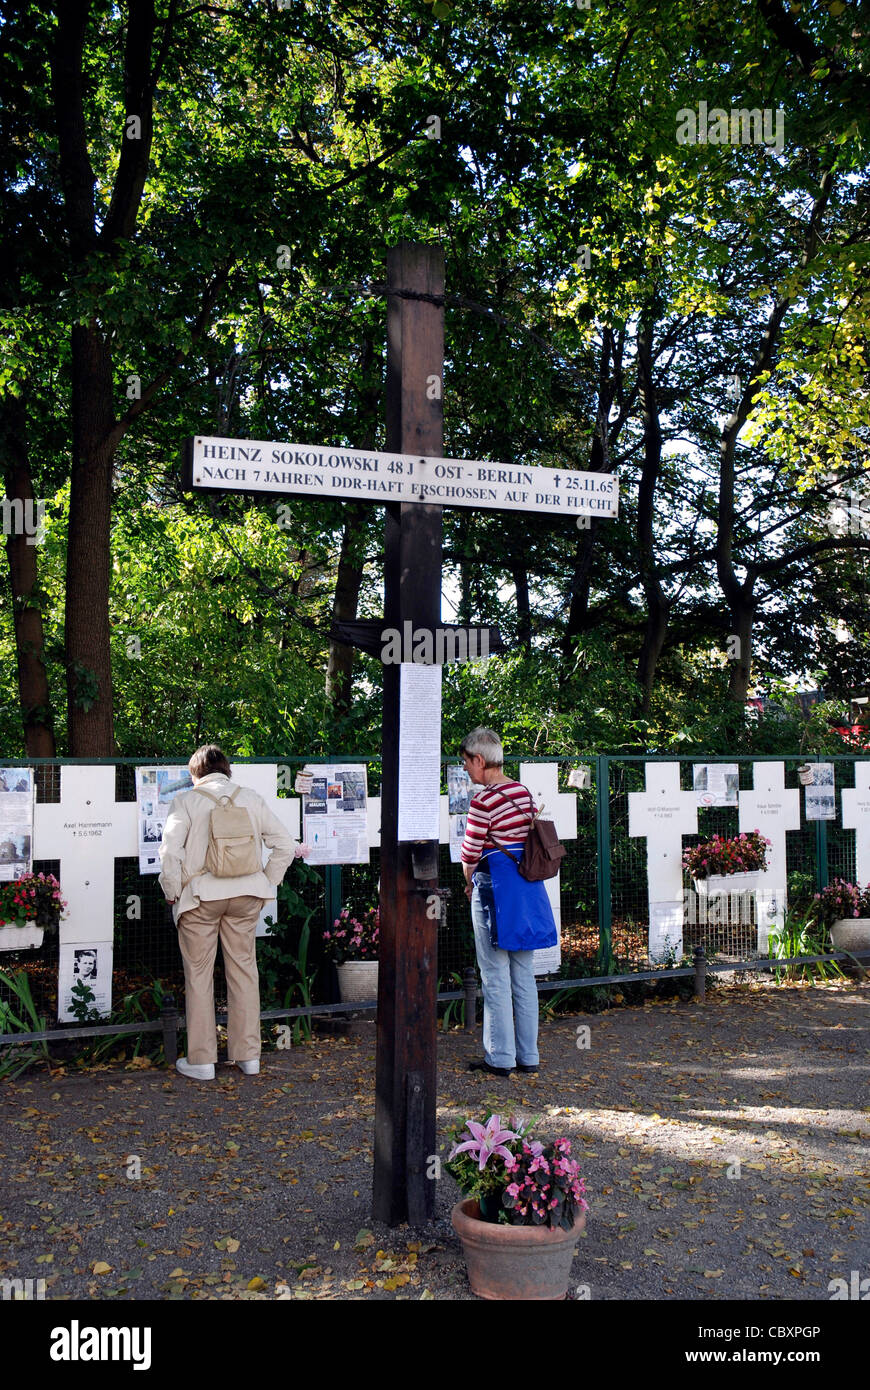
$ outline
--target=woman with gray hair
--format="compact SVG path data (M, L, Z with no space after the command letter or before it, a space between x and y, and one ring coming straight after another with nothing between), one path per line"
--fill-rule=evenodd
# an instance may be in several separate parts
M464 738L459 750L472 783L481 788L471 800L461 852L466 891L469 898L484 999L484 1059L471 1061L468 1068L508 1077L515 1067L522 1072L538 1071L538 996L533 967L533 950L555 945L558 938L552 911L543 883L526 882L516 868L537 809L527 787L503 775L503 748L497 733L481 726Z

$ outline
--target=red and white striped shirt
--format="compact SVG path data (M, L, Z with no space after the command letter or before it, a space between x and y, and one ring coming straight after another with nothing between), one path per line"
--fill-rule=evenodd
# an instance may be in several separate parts
M494 846L520 843L526 840L532 817L537 809L531 795L521 783L513 781L487 786L471 799L461 851L461 861L470 866L478 864L483 850Z

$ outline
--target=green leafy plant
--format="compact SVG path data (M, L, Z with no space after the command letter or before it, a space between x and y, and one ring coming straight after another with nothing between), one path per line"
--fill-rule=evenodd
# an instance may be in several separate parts
M826 927L821 926L813 909L808 912L788 911L782 927L769 933L769 941L772 955L777 959L787 961L796 957L825 954L828 948ZM783 972L777 966L774 971L778 984L784 972L786 978L826 979L836 977L845 978L836 961L788 965Z
M101 1017L101 1022L123 1024L136 1022L140 1020L149 1021L161 1012L166 991L160 979L156 979L150 983L125 995L107 1019ZM144 1033L140 1034L114 1034L94 1040L93 1045L83 1051L78 1060L81 1065L97 1062L112 1054L116 1048L125 1047L131 1041L133 1045L132 1058L142 1054L151 1056L153 1060L160 1060L163 1054L163 1043L161 1034ZM145 1006L150 1003L150 1010Z
M47 1030L47 1019L37 1012L26 970L18 970L11 974L0 971L0 987L9 992L20 1008L19 1014L13 1011L12 1003L0 998L0 1033L25 1032L43 1032ZM19 1075L36 1062L43 1061L50 1066L50 1058L47 1041L34 1041L28 1046L15 1044L7 1046L0 1054L0 1078L12 1079Z
M79 1023L98 1022L104 1022L104 1017L94 1006L95 996L93 991L84 981L78 980L71 990L70 995L69 1010Z
M444 1001L438 1007L443 1010L440 1020L440 1027L446 1031L453 1027L463 1027L465 1023L465 999L463 994L463 998ZM446 980L442 977L438 981L438 993L445 992L451 988L463 989L464 983L462 977L458 971L451 971Z
M445 1166L465 1195L477 1198L483 1218L513 1225L541 1225L568 1230L575 1224L576 1212L589 1209L584 1199L585 1186L579 1174L579 1164L570 1157L571 1141L563 1136L546 1144L528 1137L534 1122L524 1123L512 1118L505 1124L498 1114L489 1113L483 1124L472 1120L456 1126L450 1132L454 1142Z

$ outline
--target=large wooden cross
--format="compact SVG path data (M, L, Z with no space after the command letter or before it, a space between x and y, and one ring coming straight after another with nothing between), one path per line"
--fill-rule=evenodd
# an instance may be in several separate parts
M440 621L443 505L549 513L573 520L617 515L618 485L613 475L539 467L516 467L489 461L443 458L444 263L440 248L403 243L387 253L387 301L386 452L267 441L245 441L199 436L187 443L186 478L191 489L267 494L316 495L386 505L384 624L347 625L344 637L367 650L378 650L378 627L395 632L446 632ZM384 664L382 752L380 930L373 1217L389 1224L421 1224L434 1213L434 1182L427 1177L428 1159L435 1154L437 946L438 840L418 843L399 841L400 663Z

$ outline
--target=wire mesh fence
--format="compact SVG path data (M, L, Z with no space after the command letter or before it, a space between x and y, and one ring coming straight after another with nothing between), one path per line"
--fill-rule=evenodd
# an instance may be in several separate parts
M684 760L579 754L571 759L523 757L505 761L506 775L518 776L519 762L558 762L562 776L580 761L590 767L589 785L576 791L577 836L566 839L559 884L562 965L558 974L566 979L650 969L647 843L643 836L629 835L629 795L646 788L646 764L679 761L679 789L691 792L695 764L736 763L740 792L753 789L753 764L774 759L695 756ZM311 1001L328 1004L338 998L335 972L325 954L323 936L344 904L355 911L377 903L381 854L373 847L367 864L318 868L295 862L279 892L271 935L257 940L263 1010L304 1003L303 979ZM114 876L113 1017L129 1019L131 1007L154 1018L162 995L169 991L183 1004L183 973L174 924L155 874L141 874L137 857L106 861L103 871ZM807 820L805 797L800 797L800 826L785 835L788 902L805 899L835 876L855 881L856 830L843 828L840 792L855 785L854 757L818 759L783 755L785 790L799 788L798 765L820 761L834 765L834 820ZM761 955L753 894L732 896L714 918L694 898L691 879L684 873L683 963L700 944L711 959L748 961ZM438 929L439 990L460 987L464 969L475 962L474 942L461 865L451 861L448 845L440 846L440 885L450 890ZM36 1006L51 1026L57 1017L58 938L48 934L41 949L0 953L0 972L26 969ZM716 833L725 837L738 834L738 808L730 804L698 807L698 834L680 836L675 855ZM380 790L379 758L317 756L238 760L274 764L294 771L307 762L365 762L370 797ZM34 763L38 802L59 802L61 762ZM135 768L142 760L120 759L115 762L115 800L135 802ZM226 992L219 955L215 991L216 1007L225 1008ZM59 861L35 860L33 870L61 875ZM0 978L0 1003L15 1003L9 988Z

